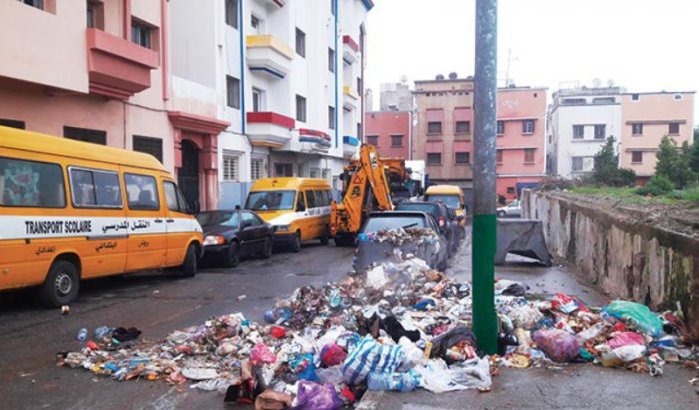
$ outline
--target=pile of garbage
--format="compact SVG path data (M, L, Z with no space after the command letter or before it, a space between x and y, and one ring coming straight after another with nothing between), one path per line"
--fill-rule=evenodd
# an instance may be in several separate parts
M424 243L439 243L439 235L433 230L429 228L419 228L413 227L411 228L399 228L368 233L360 233L358 239L361 240L383 243L387 243L399 246L407 242L419 244Z
M625 301L615 301L601 309L588 308L577 298L560 293L547 300L529 299L524 284L506 280L496 281L496 307L499 319L498 355L483 355L471 330L471 286L448 278L419 259L407 255L401 263L383 263L357 275L320 287L301 287L264 313L264 324L248 320L240 313L213 318L200 325L173 332L163 340L122 343L103 331L80 351L60 353L57 364L87 370L119 380L145 379L159 380L176 385L188 383L194 388L225 393L225 401L255 404L256 408L332 409L356 403L367 389L408 392L420 387L436 393L467 389L490 390L497 367L524 367L576 362L593 362L606 366L619 366L660 376L664 362L697 360L694 347L684 345L686 333L681 316L672 312L655 314L642 305Z

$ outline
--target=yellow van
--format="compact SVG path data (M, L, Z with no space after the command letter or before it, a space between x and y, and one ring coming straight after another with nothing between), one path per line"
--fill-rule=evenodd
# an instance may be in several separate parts
M452 185L434 185L427 188L424 196L424 200L430 202L441 202L454 210L461 226L465 226L466 220L466 209L464 193L460 187Z
M299 252L302 241L319 239L323 245L327 245L330 237L329 228L330 204L332 200L331 188L327 180L323 179L298 178L293 177L263 178L255 182L247 198L246 209L254 210L267 222L276 227L275 242L284 242L290 244L292 252Z
M156 158L150 155L4 127L0 127L0 290L13 289L41 285L40 296L47 305L58 306L70 303L77 297L80 280L137 271L181 266L183 276L195 275L202 247L202 229L191 213L173 178Z

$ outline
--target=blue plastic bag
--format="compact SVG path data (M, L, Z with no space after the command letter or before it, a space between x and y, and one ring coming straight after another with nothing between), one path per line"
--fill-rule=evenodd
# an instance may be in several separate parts
M403 346L399 345L383 345L374 340L371 336L365 336L360 342L354 350L350 352L342 366L343 377L348 384L352 385L362 383L371 372L386 373L394 373L404 360L405 354Z

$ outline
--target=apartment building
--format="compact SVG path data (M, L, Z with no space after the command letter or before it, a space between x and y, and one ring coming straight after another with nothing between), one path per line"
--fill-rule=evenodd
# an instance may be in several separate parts
M400 83L383 83L380 87L380 111L402 111L407 112L412 111L413 105L413 95L408 84L405 81Z
M575 178L593 171L594 165L594 157L604 145L608 137L615 137L615 149L617 153L622 135L622 118L621 95L625 90L619 87L597 87L591 88L583 87L575 89L561 89L553 94L553 100L549 110L548 135L547 147L548 153L548 172L565 178Z
M411 120L412 122L412 112L386 111L380 111L378 112L367 112L365 116L365 143L375 146L380 156L386 158L400 158L408 160L411 159L412 131Z
M434 80L415 82L415 104L416 118L413 133L413 159L425 159L430 180L434 182L458 185L464 188L472 188L473 172L472 168L473 150L473 123L474 119L473 100L474 81L472 77L460 79L453 73L447 78L439 76ZM546 107L546 88L510 87L498 89L497 158L497 193L508 199L515 199L523 187L539 183L545 175L546 159L545 129Z
M656 153L663 137L668 136L675 140L679 146L686 141L692 143L693 134L694 92L663 92L625 93L621 94L622 120L622 134L619 152L620 167L633 169L640 179L647 179L655 173Z

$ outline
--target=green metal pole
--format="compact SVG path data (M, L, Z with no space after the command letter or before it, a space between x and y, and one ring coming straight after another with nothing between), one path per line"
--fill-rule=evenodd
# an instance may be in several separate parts
M480 349L489 355L497 352L497 320L494 303L494 260L496 248L496 135L497 113L497 0L476 0L476 44L474 109L475 113L474 162L473 182L474 186L474 210L472 244L473 318L473 329Z

